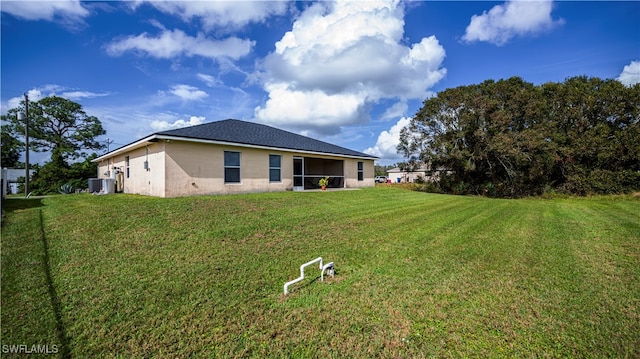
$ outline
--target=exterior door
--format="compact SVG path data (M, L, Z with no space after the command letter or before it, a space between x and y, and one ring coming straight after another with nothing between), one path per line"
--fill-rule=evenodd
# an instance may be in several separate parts
M294 191L304 190L304 159L301 157L293 157L293 187Z

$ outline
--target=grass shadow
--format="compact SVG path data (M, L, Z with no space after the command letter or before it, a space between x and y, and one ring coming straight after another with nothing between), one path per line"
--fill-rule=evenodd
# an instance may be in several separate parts
M2 201L1 208L2 212L0 222L0 226L5 226L6 214L11 213L18 210L24 210L36 208L44 206L41 198L3 198Z
M3 211L12 212L18 210L22 210L36 208L44 206L43 201L42 203L42 198L6 198L3 200L2 207Z
M43 267L45 274L48 290L55 317L58 340L60 341L60 356L63 358L69 358L71 357L67 335L62 319L61 308L61 304L54 285L50 266L49 249L43 222L42 210L39 210L39 219L44 258L43 263Z
M299 283L295 283L291 288L289 292L289 294L299 291L317 283L324 283L329 280L328 274L327 276L326 273L324 278L325 282L321 281L322 277L319 275L314 278L311 278L311 276L307 276L310 278L307 280L305 280L305 282L301 284L297 285L295 285ZM305 279L307 279L306 276Z

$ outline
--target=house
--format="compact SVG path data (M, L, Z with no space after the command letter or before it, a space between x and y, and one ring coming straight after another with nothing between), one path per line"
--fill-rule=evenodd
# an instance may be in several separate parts
M328 188L357 188L374 186L374 161L376 157L268 126L244 121L230 119L183 128L155 133L103 155L94 160L98 165L98 178L114 180L115 191L120 192L164 197L316 189L320 178L330 176Z
M14 194L18 193L20 184L23 183L26 175L26 169L4 168L2 170L2 195L3 197L8 194ZM34 176L35 170L30 168L29 173L29 180ZM21 181L18 180L21 179Z
M430 170L425 166L423 165L418 168L411 170L402 170L398 167L388 170L388 177L391 182L396 183L409 183L419 181L424 181L428 182L437 181L440 176L441 170Z

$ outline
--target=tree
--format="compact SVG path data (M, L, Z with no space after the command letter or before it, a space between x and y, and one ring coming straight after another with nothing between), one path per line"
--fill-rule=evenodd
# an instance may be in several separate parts
M82 150L100 150L103 146L95 138L106 133L97 117L87 115L80 104L58 96L51 96L29 104L30 146L35 151L50 151L52 155L52 162L57 163L64 161L73 160L86 155ZM15 117L10 117L16 131L24 134L24 123L13 119ZM23 111L23 108L13 110L14 112ZM20 107L25 107L23 102Z
M389 165L380 165L376 164L375 166L374 164L374 175L377 176L387 176L389 170L394 168L397 167L395 164Z
M20 156L24 149L24 144L20 141L17 138L12 132L9 126L3 123L0 130L1 132L1 166L4 168L18 168L24 165L20 161Z
M472 193L505 196L515 196L538 191L541 180L537 174L543 173L548 165L548 158L537 156L540 147L544 146L544 137L540 129L540 119L543 112L541 94L533 85L516 77L496 82L490 80L478 85L466 86L445 90L436 97L425 101L424 106L402 132L399 150L412 158L418 157L422 162L430 164L432 169L445 169L441 185L451 193Z
M72 179L70 171L70 162L88 156L87 151L98 151L104 147L96 138L106 133L97 117L87 115L80 104L61 97L51 96L29 104L29 133L31 149L38 152L50 151L51 155L51 161L44 165L34 178L34 191L38 193L55 192L59 186ZM9 123L10 129L16 133L24 133L25 123L17 120L17 113L24 112L25 103L23 101L19 108L10 109L3 120ZM38 182L36 178L43 180ZM38 189L38 183L42 184Z
M638 186L640 165L640 84L630 88L615 80L604 80L582 76L567 79L564 84L545 84L542 88L553 115L548 119L554 126L553 140L557 145L556 155L558 162L555 174L556 184L565 191L581 194L596 193L617 193L633 187Z
M495 82L490 79L480 84L448 89L427 100L408 126L402 130L398 150L410 159L418 159L434 168L445 170L439 184L440 188L450 193L471 193L505 197L539 194L551 189L581 194L592 193L615 193L640 188L640 124L640 85L629 88L614 80L604 80L582 77L571 78L560 84L553 83L536 86L516 77Z
M92 162L95 158L99 157L95 152L87 157L81 162L76 162L71 164L69 170L70 177L75 180L69 183L75 188L85 188L88 186L87 179L96 177L98 173L98 167L97 163Z

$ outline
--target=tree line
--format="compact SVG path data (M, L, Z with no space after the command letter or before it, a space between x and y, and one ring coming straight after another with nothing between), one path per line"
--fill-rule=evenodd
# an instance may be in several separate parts
M30 183L30 192L37 194L57 193L64 184L68 188L87 188L87 178L97 177L97 165L90 161L98 156L95 152L105 147L95 138L106 133L99 119L94 116L90 116L83 110L81 105L70 100L56 96L51 96L28 104L29 136L29 147L31 151L40 152L49 152L52 159L41 166L37 164L33 166L36 171ZM23 100L19 106L8 110L6 114L1 116L2 146L1 150L2 158L2 167L17 168L24 168L25 164L19 161L25 150L25 119L18 119L18 113L25 114L27 103Z
M401 134L398 150L412 162L423 162L440 175L439 180L426 186L431 191L460 194L477 194L498 197L517 197L556 192L579 195L624 193L640 190L640 84L628 87L617 81L582 76L567 79L563 82L534 85L516 77L498 81L488 80L479 84L447 89L424 101L422 107Z

